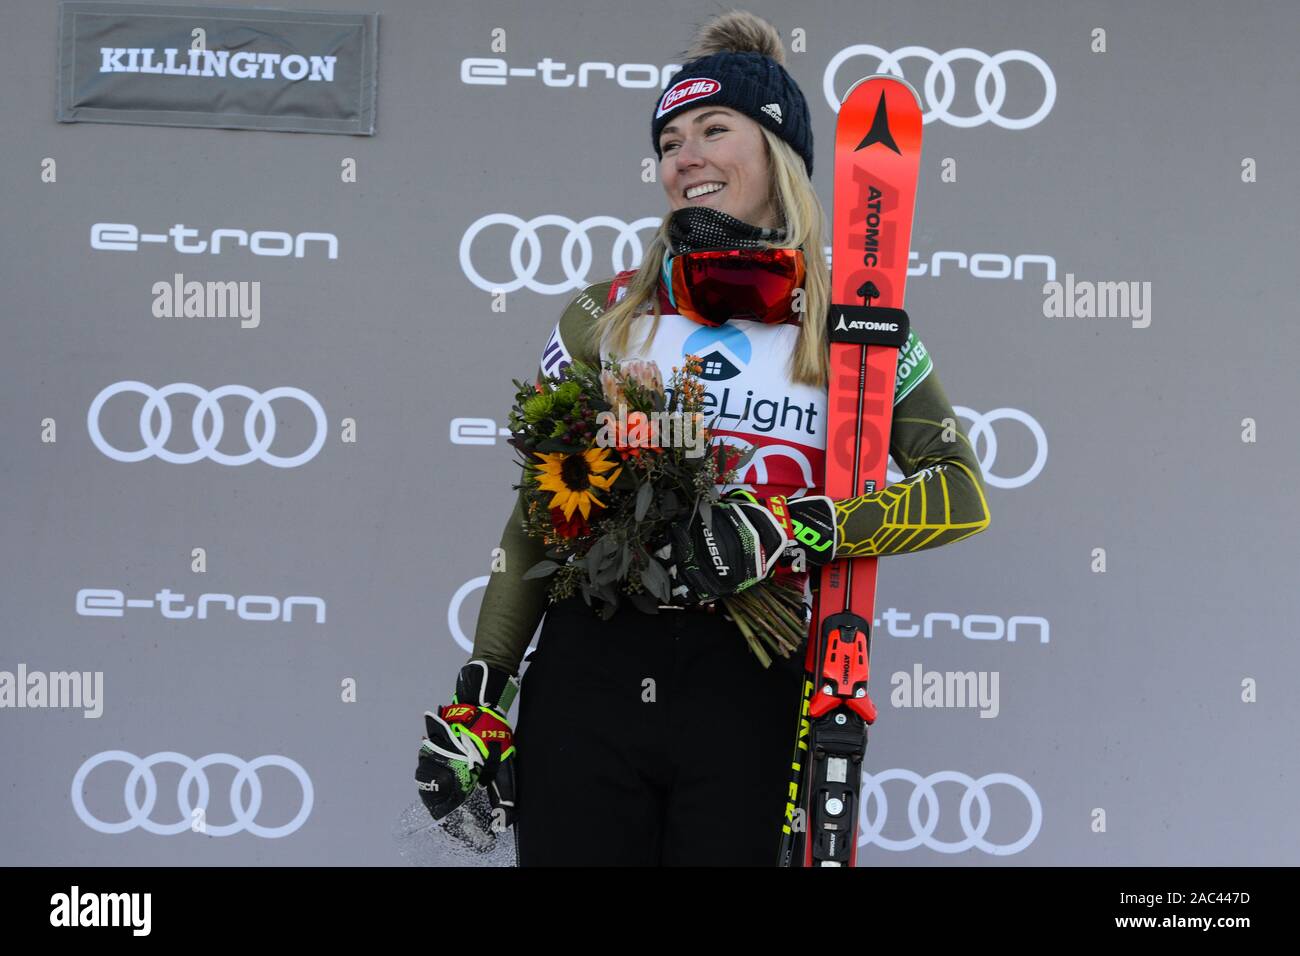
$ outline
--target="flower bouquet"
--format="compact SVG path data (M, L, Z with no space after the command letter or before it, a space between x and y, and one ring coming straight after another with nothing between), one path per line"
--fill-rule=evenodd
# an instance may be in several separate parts
M624 596L643 613L658 613L659 605L674 603L673 580L661 562L670 527L699 511L706 522L719 497L717 485L732 483L755 449L742 451L713 438L711 424L704 425L704 386L699 382L700 358L689 354L684 366L674 366L666 388L656 362L603 360L599 367L575 361L561 377L550 376L535 384L515 380L516 397L509 415L510 443L520 453L524 479L513 488L522 489L526 505L524 531L547 545L546 557L524 573L525 579L551 577L550 598L555 602L580 592L589 606L595 597L603 602L602 615L608 621ZM773 577L719 600L765 668L773 655L788 656L798 648L807 631L803 589Z

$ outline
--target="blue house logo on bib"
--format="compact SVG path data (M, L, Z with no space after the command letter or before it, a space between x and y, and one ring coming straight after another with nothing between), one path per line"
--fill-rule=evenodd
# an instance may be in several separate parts
M704 327L694 332L685 339L682 345L682 356L693 354L700 356L703 368L699 378L705 381L723 381L739 376L752 357L752 345L743 332L734 326L725 325L716 328Z

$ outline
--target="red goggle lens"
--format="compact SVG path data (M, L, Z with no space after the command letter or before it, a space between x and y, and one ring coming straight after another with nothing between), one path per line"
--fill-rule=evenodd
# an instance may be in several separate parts
M806 274L802 250L781 248L764 250L715 250L692 252L672 259L672 293L679 312L701 323L718 326L731 319L746 319L769 323L785 321L791 316L794 290L802 286Z

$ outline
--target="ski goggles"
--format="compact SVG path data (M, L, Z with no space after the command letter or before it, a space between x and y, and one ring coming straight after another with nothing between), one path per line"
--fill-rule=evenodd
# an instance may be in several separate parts
M805 263L802 250L786 248L758 249L706 250L664 257L663 284L676 311L702 325L717 327L732 319L744 319L770 324L787 321L792 317L794 292L802 286L805 276Z

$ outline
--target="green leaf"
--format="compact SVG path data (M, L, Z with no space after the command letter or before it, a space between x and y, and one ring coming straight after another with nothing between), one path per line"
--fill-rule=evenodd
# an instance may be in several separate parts
M744 450L739 456L733 467L738 471L752 459L757 450L758 445L751 445L748 449ZM732 445L727 447L735 449L739 446Z
M553 573L562 566L556 562L551 560L543 560L532 566L522 577L525 580L535 579L545 577Z
M611 561L616 556L619 545L613 534L607 534L598 539L587 553L586 564L589 580L593 585L601 583L602 577L600 573Z
M712 506L710 502L702 498L697 503L697 511L704 526L712 532Z
M646 567L642 572L642 582L648 590L663 603L670 603L671 597L671 580L668 574L655 558L650 557Z
M603 585L615 583L621 578L620 570L618 561L611 561L610 563L604 564L597 571L595 577L595 583L598 585Z
M653 496L653 487L650 482L645 482L638 490L635 503L634 518L637 523L641 522L644 518L647 512Z

